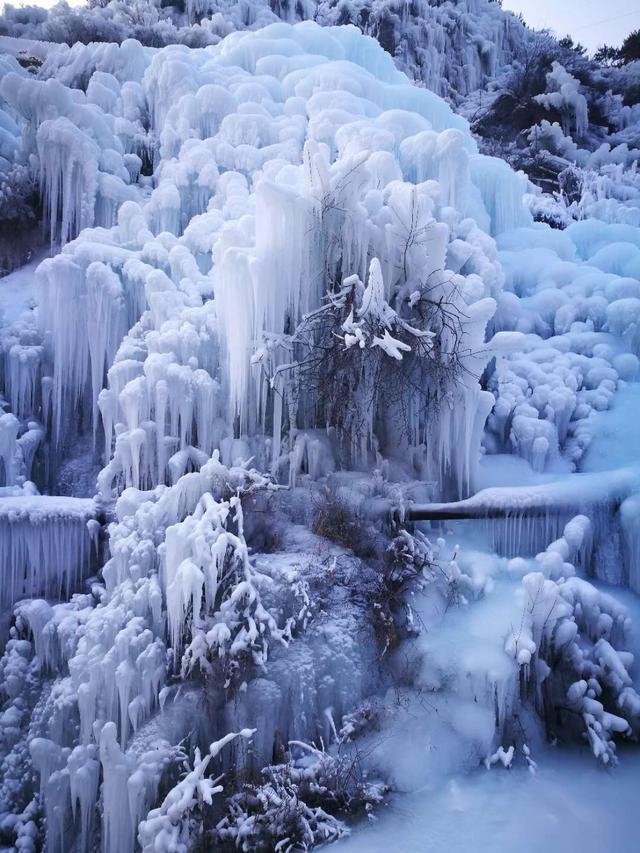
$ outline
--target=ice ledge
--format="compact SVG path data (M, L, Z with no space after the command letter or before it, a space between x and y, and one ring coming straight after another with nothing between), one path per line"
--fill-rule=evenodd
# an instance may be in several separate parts
M0 610L11 607L18 599L40 596L54 598L69 597L92 572L92 556L98 552L98 535L100 527L97 518L99 511L94 499L35 495L0 497Z
M514 515L534 515L556 510L579 512L598 507L609 506L615 508L631 495L640 491L640 468L635 465L608 472L570 474L555 482L526 486L491 487L480 491L470 498L460 501L448 503L415 504L406 509L403 516L407 521L468 519L479 518L502 518Z

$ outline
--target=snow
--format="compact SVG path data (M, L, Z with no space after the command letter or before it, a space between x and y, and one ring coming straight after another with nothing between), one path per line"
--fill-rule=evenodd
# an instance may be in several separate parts
M43 258L39 256L15 271L2 278L0 285L0 315L2 326L7 327L12 325L26 312L34 306L36 293L35 282L35 271Z
M596 853L611 846L625 851L634 849L634 786L640 766L632 749L625 754L623 763L613 775L604 773L583 757L568 750L548 748L536 754L538 769L533 777L525 768L478 770L470 774L454 776L438 789L429 788L394 799L381 819L372 825L357 829L349 840L335 843L335 849L347 853L381 853L389 849L401 849L407 853L420 853L427 848L437 853L479 850L495 853L505 849L519 853L532 853L544 847L554 850L577 850Z

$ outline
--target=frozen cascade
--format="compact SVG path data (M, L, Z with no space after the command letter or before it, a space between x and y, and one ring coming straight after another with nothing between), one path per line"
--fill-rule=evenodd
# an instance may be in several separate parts
M94 402L98 396L108 450L114 437L117 452L110 470L130 486L166 482L169 458L196 445L208 455L234 429L244 433L269 432L273 397L261 369L249 368L249 359L264 338L274 354L273 344L320 301L327 286L342 269L364 277L371 255L385 256L385 286L389 293L411 289L424 262L433 273L445 262L445 244L455 245L456 258L469 249L464 275L472 278L461 294L462 302L482 301L476 289L481 274L493 294L501 281L491 244L482 241L468 220L440 223L429 238L416 240L398 205L417 205L414 232L431 232L441 214L433 181L440 177L451 202L471 192L470 212L484 222L488 216L466 166L457 178L451 152L475 152L474 142L459 130L441 130L442 142L436 146L434 172L409 195L399 179L415 172L407 153L398 165L393 153L417 132L459 122L448 109L425 92L421 104L391 65L383 73L406 93L407 105L424 116L388 109L387 83L380 84L375 117L333 128L337 139L327 147L325 125L320 124L324 102L318 93L306 138L304 117L289 108L300 95L277 88L292 78L274 66L272 103L278 124L292 126L286 143L244 142L240 148L230 148L245 117L231 98L222 102L226 114L205 143L192 140L176 122L190 95L153 121L166 121L162 139L170 137L179 159L159 170L159 183L147 205L122 204L115 229L96 232L97 242L75 241L55 263L69 265L81 312L86 288L96 300L98 288L87 280L98 262L118 275L128 308L123 326L115 278L100 286L100 299L113 300L99 311L111 312L104 333L91 336L91 346L68 333L72 324L82 326L81 317L57 316L53 302L57 272L44 266L41 273L45 323L52 329L54 435L60 432L60 404L66 392L80 402L89 384ZM462 461L449 459L454 444L444 450L452 487L459 493L469 491L480 434L489 399L470 388L461 391L478 417L456 427L456 446L469 447ZM215 69L217 60L224 63L228 88L237 89L229 76L230 61L246 61L240 48L236 57L193 57L205 70L201 87L226 85ZM164 83L163 68L184 61L178 50L154 57L147 84L152 101ZM142 310L141 322L125 337L109 373L108 388L102 392L102 348L107 366L123 329ZM337 50L363 64L373 49L375 68L385 59L370 41L362 57L343 33ZM263 168L268 162L270 179L258 183L253 201L237 168ZM408 228L405 240L416 242L404 259L401 282L390 253L392 243ZM363 123L374 121L391 149L371 156ZM492 312L487 301L478 310L478 329L468 330L470 351L473 335L483 344L483 327ZM294 84L303 93L318 73L314 68L294 72L310 78ZM215 233L203 258L199 234L205 226ZM211 153L228 169L223 176L209 166ZM326 238L323 229L340 232L340 245ZM443 275L439 287L461 288L462 278L449 284ZM205 193L196 207L191 204L196 186ZM313 30L306 25L296 31L308 42ZM294 254L288 249L293 226L297 229ZM496 189L492 186L489 217L494 215ZM139 375L140 345L148 355ZM201 300L215 290L215 306ZM369 79L361 64L355 78ZM374 188L387 184L387 199ZM503 216L496 228L514 225ZM203 274L214 263L220 273ZM244 212L255 204L255 217ZM481 372L480 361L468 370ZM459 407L448 405L449 418ZM215 371L225 370L221 383ZM136 294L144 287L144 302ZM432 447L432 459L442 454ZM349 197L348 210L339 211ZM315 287L303 286L310 277Z
M465 122L431 92L412 86L376 42L351 27L323 28L309 22L229 35L214 47L147 50L137 44L76 46L48 63L71 86L5 74L0 91L21 121L22 143L39 160L53 228L67 245L38 268L37 329L27 323L12 330L3 349L8 403L0 428L0 452L9 493L0 497L0 534L5 536L4 607L17 603L3 662L2 783L11 788L15 814L36 812L50 850L90 850L99 842L110 853L180 842L217 786L205 773L212 738L244 734L217 763L257 779L263 767L285 759L290 740L334 743L337 730L367 695L397 688L414 722L387 708L395 730L379 761L402 788L398 756L415 747L407 733L451 746L451 768L506 755L516 713L526 701L543 718L545 699L567 702L599 760L614 763L616 738L637 736L640 701L631 684L625 609L577 575L582 572L637 585L637 469L629 467L598 477L579 473L597 412L607 412L620 388L638 378L639 239L628 227L582 222L560 232L534 222L523 201L529 183L500 160L480 155ZM30 495L29 464L36 441L52 439L53 456L90 426L104 459L96 502ZM394 540L361 509L378 504L406 509L433 499L480 519L478 536L502 557L402 533ZM399 551L401 566L418 567L415 601L394 590L406 635L416 639L416 658L401 664L393 618L382 605ZM476 492L482 462L508 454L531 478L557 476L557 483ZM501 30L495 50L471 38L462 89L495 72L509 37ZM109 516L107 559L88 589L98 509ZM597 541L612 530L618 516L621 562L603 558ZM439 712L426 724L419 691L432 692ZM581 123L579 91L555 69ZM318 348L333 357L329 374L315 373ZM436 28L425 55L438 55L447 33ZM38 771L42 800L31 787L32 768ZM188 6L191 17L206 11L201 2ZM556 654L561 676L549 674Z

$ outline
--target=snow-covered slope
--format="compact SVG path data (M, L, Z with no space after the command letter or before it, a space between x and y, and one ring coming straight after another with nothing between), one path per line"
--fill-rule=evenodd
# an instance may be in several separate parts
M502 10L493 0L420 0L411 4L389 0L374 4L362 2L348 3L331 0L307 0L297 3L286 0L254 0L250 3L239 3L234 0L187 0L183 3L165 4L150 0L137 0L133 5L111 0L75 9L56 7L50 12L34 7L25 9L8 7L0 21L0 27L8 36L54 42L122 41L131 36L153 47L179 42L195 48L217 43L230 32L245 29L256 30L279 20L291 23L310 19L324 26L353 24L366 34L375 37L409 76L441 95L458 99L483 86L516 58L524 43L535 38L514 14Z
M134 40L49 52L41 78L8 59L0 85L19 155L37 163L51 238L64 246L35 271L36 307L3 331L2 522L15 541L0 565L14 615L2 661L1 841L20 849L89 850L99 843L107 852L187 850L192 844L272 850L286 838L301 849L345 833L337 814L373 810L389 784L403 791L475 766L535 765L535 747L544 738L585 739L596 760L613 766L618 740L635 740L640 724L628 610L586 577L638 587L640 509L638 468L616 450L596 474L576 474L601 439L606 411L639 379L640 231L633 223L578 222L561 231L534 221L527 205L528 180L501 160L481 154L465 120L435 93L412 84L378 43L352 26L326 27L307 21L230 34L206 49L144 47ZM57 489L60 468L82 455L85 474L93 453L79 453L89 435L101 465L95 501L65 501L36 494ZM433 534L408 524L410 505L434 502L476 519ZM478 1L467 9L468 26L485 13L484 33L503 14ZM448 43L421 41L415 43L450 58ZM452 15L452 3L428 8Z

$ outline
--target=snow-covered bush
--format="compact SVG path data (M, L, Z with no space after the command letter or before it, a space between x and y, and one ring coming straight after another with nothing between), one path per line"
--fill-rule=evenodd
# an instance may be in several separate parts
M535 100L548 110L553 109L558 111L561 117L563 133L566 137L572 134L575 142L579 141L586 134L589 122L588 107L586 98L579 90L579 81L574 77L558 62L554 61L551 70L546 77L548 93L535 96Z
M419 630L414 621L411 603L412 596L423 591L428 584L433 583L438 571L436 553L430 541L419 530L412 534L403 530L391 541L381 562L381 567L372 586L366 592L372 620L381 655L393 648L403 639Z
M272 581L252 567L243 531L243 516L240 497L233 497L227 502L217 502L207 493L200 500L193 513L182 522L167 529L166 556L167 611L172 648L177 659L186 641L181 668L184 676L197 666L210 674L217 661L222 663L227 682L235 672L243 676L242 663L246 657L258 667L265 667L270 642L288 643L297 624L305 619L307 605L303 596L296 613L281 627L263 604L260 587Z
M120 43L129 38L135 38L143 44L153 47L162 47L169 44L183 43L193 47L201 47L219 41L220 35L210 28L187 26L180 16L174 21L170 9L163 9L159 0L116 0L91 2L81 6L70 6L62 0L48 10L35 6L16 7L6 3L0 22L0 32L12 36L60 43L69 45L108 42Z
M388 789L383 783L369 779L359 756L341 731L336 744L330 751L300 742L290 743L291 757L287 763L268 767L263 769L264 782L256 785L245 785L242 791L227 799L225 817L218 823L213 833L214 843L224 849L239 849L243 851L306 851L335 840L348 833L348 829L339 817L361 813L371 814L373 808L381 803Z

